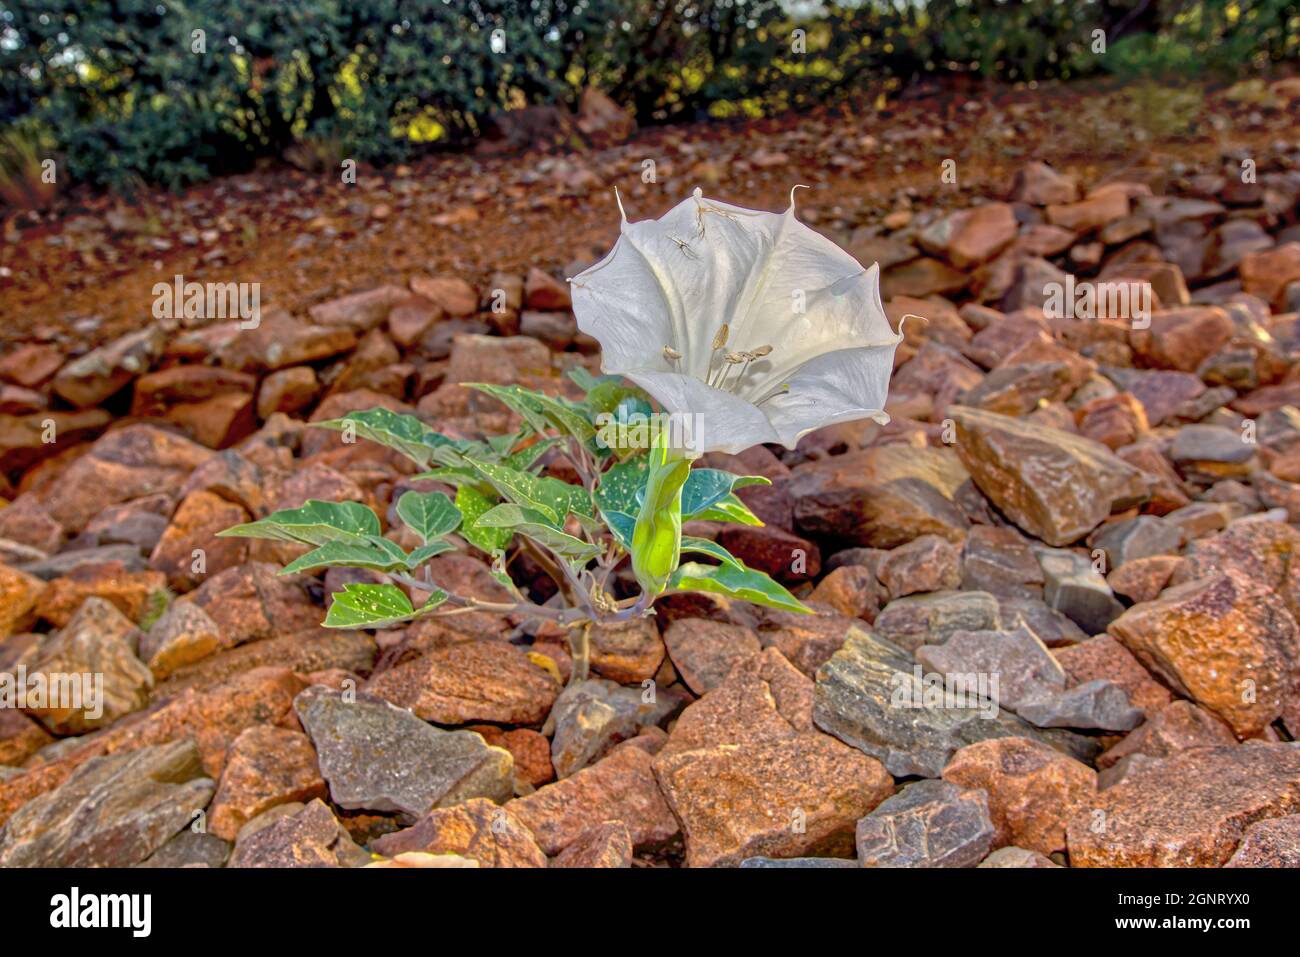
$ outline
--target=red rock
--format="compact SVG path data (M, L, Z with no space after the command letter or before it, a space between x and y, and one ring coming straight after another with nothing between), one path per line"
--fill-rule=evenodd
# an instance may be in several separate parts
M1078 409L1075 414L1079 432L1084 437L1101 443L1113 450L1129 445L1138 440L1150 430L1144 407L1132 394L1125 392L1112 396L1094 399Z
M56 739L37 723L15 708L6 706L0 708L0 766L13 767L21 765L27 758Z
M165 591L167 584L165 576L155 571L128 572L121 562L82 564L65 575L53 580L43 594L38 607L38 616L57 628L62 628L71 619L87 598L94 596L104 599L115 606L132 622L139 622L160 593Z
M208 829L211 833L232 843L239 831L248 821L276 805L328 798L328 790L318 768L315 751L306 735L300 732L258 724L245 730L232 742L224 770L209 809Z
M357 332L363 332L373 328L383 322L393 306L407 298L407 292L399 286L385 285L377 288L341 297L311 307L309 313L313 321L327 327L340 327Z
M524 286L524 304L528 309L543 310L566 310L572 307L571 295L567 283L562 283L534 266L527 273Z
M161 414L169 407L181 403L201 402L228 393L252 393L256 384L255 377L245 373L213 366L184 365L172 367L143 375L135 382L131 412L135 416L147 416Z
M1268 250L1249 253L1242 257L1238 269L1244 291L1258 296L1281 311L1284 306L1283 295L1288 284L1300 278L1300 243L1289 242Z
M554 856L579 839L594 822L616 820L626 824L634 848L662 844L678 834L679 824L662 795L651 768L652 757L633 740L616 747L607 757L565 778L543 787L533 794L508 803L507 807L530 830L545 853Z
M1101 754L1096 761L1098 768L1109 768L1126 758L1136 755L1161 759L1198 747L1230 746L1237 743L1231 728L1220 719L1189 701L1174 700L1149 714L1146 721L1117 744Z
M1078 202L1048 205L1046 212L1048 222L1082 233L1091 232L1129 215L1130 207L1128 197L1119 191L1110 191L1098 194L1093 194Z
M961 584L960 561L961 547L935 535L923 535L906 544L891 550L880 562L878 573L879 580L887 589L891 600L915 593L957 588Z
M546 737L534 730L522 728L507 731L492 725L473 725L468 728L481 734L488 745L505 749L513 756L516 779L534 789L555 780L556 776L551 759L550 742Z
M1059 173L1043 162L1032 162L1021 168L1015 175L1010 192L1010 198L1014 201L1040 206L1068 204L1077 201L1079 194L1078 186L1074 178Z
M259 418L266 420L277 411L292 416L309 407L319 393L320 385L315 371L309 366L294 366L273 372L264 379L258 392L257 409Z
M164 573L173 589L182 592L194 589L211 575L244 564L248 553L248 540L237 538L218 538L217 533L253 519L243 508L208 491L194 491L183 499L150 557L151 567Z
M947 250L950 261L959 269L969 269L993 258L1015 240L1018 232L1018 224L1012 207L1004 203L990 203L974 207L959 214L962 218L954 226Z
M1169 582L1175 570L1184 560L1178 555L1157 555L1128 561L1108 574L1107 581L1113 591L1137 603L1149 601L1157 597Z
M72 444L92 437L100 432L111 420L110 413L100 409L84 409L75 411L49 410L26 415L0 414L0 476L29 469L38 462L45 461Z
M869 622L873 621L880 608L882 597L882 587L872 569L859 565L843 565L829 572L818 584L808 599L813 602L827 605L843 616L861 618Z
M964 788L985 790L988 794L989 811L997 832L993 841L996 847L1013 845L1045 854L1064 849L1066 845L1066 822L1075 811L1093 800L1096 790L1096 772L1048 745L1027 739L1007 737L982 741L962 748L955 753L943 771L943 779Z
M1300 683L1300 638L1295 620L1275 591L1234 571L1193 580L1164 592L1161 598L1135 605L1111 623L1107 630L1175 690L1185 694L1225 720L1241 738L1255 735L1282 716L1289 724L1297 721L1295 694Z
M1292 815L1260 821L1250 826L1232 857L1224 866L1235 868L1281 867L1292 868L1300 867L1300 815Z
M209 614L232 645L315 627L323 616L322 610L312 602L300 576L279 576L277 567L263 563L252 562L210 575L199 588L181 600L190 601Z
M411 291L439 307L449 316L460 317L471 315L478 310L478 295L470 284L461 278L449 276L435 276L433 277L414 277L410 283Z
M13 634L25 631L36 622L36 608L48 586L44 581L19 570L0 564L0 638L5 638Z
M151 327L128 334L67 363L56 375L53 382L53 390L77 409L101 403L126 386L132 379L145 372L161 352L165 336L161 327Z
M63 365L65 356L52 346L41 344L25 344L19 346L0 358L0 378L14 383L23 387L35 389L47 381Z
M688 687L697 694L703 694L720 685L737 663L761 652L761 645L754 631L744 626L702 619L679 619L671 623L664 633L664 640L675 667Z
M375 852L391 857L401 853L420 851L437 854L455 854L476 860L484 867L547 867L547 857L525 824L515 812L517 802L501 807L484 798L473 798L451 807L434 809L412 827L377 838L373 843Z
M64 539L64 528L53 519L30 492L20 496L8 505L0 508L0 537L26 545L48 554L58 551Z
M397 666L374 677L364 689L433 722L451 725L480 722L526 725L540 724L544 720L560 690L558 683L515 646L499 641L467 641L432 651L423 657Z
M591 668L598 674L620 684L634 684L653 677L663 662L666 652L663 640L653 619L644 618L617 625L595 626L591 634Z
M1225 310L1211 306L1196 306L1182 309L1155 312L1151 317L1150 329L1131 331L1130 342L1136 356L1146 364L1160 368L1194 373L1207 358L1219 351L1235 333L1235 326Z
M1068 824L1070 864L1076 867L1218 867L1227 862L1250 826L1258 821L1300 812L1300 751L1285 743L1192 749L1164 760L1142 764L1120 783L1102 791L1075 811Z
M549 865L555 868L624 868L632 866L632 845L627 826L620 821L608 821L588 829L556 857Z
M759 526L727 525L719 533L718 542L746 565L769 575L778 581L790 583L814 577L820 572L821 562L820 551L815 543L798 535L770 525Z

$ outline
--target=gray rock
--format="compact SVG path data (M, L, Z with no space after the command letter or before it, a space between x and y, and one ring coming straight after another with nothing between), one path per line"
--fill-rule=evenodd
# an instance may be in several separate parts
M909 867L913 868L974 867L989 852L995 832L988 808L987 794L981 790L967 790L941 780L924 780L910 785L880 804L856 825L856 842L860 862L865 867Z
M1192 424L1179 429L1169 449L1169 457L1176 464L1204 461L1234 464L1249 461L1255 453L1255 446L1243 440L1241 432L1222 426Z
M1143 712L1130 704L1127 692L1110 681L1099 679L1083 683L1064 691L1043 689L1020 701L1014 709L1018 716L1039 728L1060 728L1091 729L1117 732L1133 730L1143 719Z
M476 796L504 802L513 792L513 758L506 750L489 746L476 731L444 731L375 696L359 693L349 702L350 695L317 686L304 690L295 700L295 710L317 751L321 773L329 785L332 801L343 809L395 812L412 822L436 807L448 806Z
M1124 610L1104 578L1087 558L1068 550L1039 547L1036 550L1045 575L1044 600L1048 606L1063 613L1074 621L1090 636L1104 632L1111 621L1120 615Z
M355 844L327 806L318 798L306 805L296 804L280 805L249 821L240 832L228 864L232 868L252 867L269 868L324 867L328 868L364 866L370 859L368 853Z
M1117 568L1129 561L1152 556L1176 554L1182 543L1183 535L1179 526L1154 516L1144 515L1130 519L1104 525L1091 535L1088 541L1090 547L1105 551L1108 569Z
M875 633L909 652L924 644L941 645L956 631L998 629L1000 625L998 601L992 594L978 591L941 591L926 594L907 596L893 601L878 615L874 627Z
M1002 598L1041 598L1043 575L1040 566L1024 537L1012 529L987 526L975 526L971 530L963 546L961 572L963 589L985 591Z
M1081 760L1088 761L1100 750L1093 740L1066 731L1038 729L982 699L969 688L944 688L925 678L923 671L902 649L863 630L852 629L840 650L816 673L813 715L815 724L846 743L881 761L894 777L919 776L937 778L953 753L964 745L1009 735L1039 740Z
M168 841L151 856L136 866L141 868L220 867L224 866L231 853L231 845L215 835L204 832L196 832L187 828Z
M1039 852L1018 847L1010 846L996 849L983 861L976 866L980 868L1053 868L1061 866Z
M204 775L199 752L193 741L184 740L91 759L77 769L60 786L27 802L15 812L0 832L0 867L130 867L144 860L190 823L197 812L207 807L216 785Z
M997 683L991 689L994 700L1003 707L1015 711L1022 700L1045 691L1065 689L1066 673L1045 645L1026 627L1022 626L1012 631L963 631L954 633L945 644L939 646L925 645L916 651L916 660L929 671L950 675L975 673L987 675L991 684L995 676Z
M18 566L20 570L47 581L67 575L83 565L117 562L122 562L126 572L137 572L147 570L149 562L135 545L119 544L65 551L50 557Z
M1086 640L1089 636L1072 620L1060 612L1048 606L1041 598L1031 599L999 598L999 606L1002 628L1009 629L1022 625L1028 628L1049 648L1071 645Z
M670 690L654 687L652 700L645 701L646 692L640 687L624 687L605 679L591 679L568 686L556 700L550 716L554 731L551 748L552 762L558 777L566 777L596 761L622 740L635 736L642 727L657 725L679 709L684 701L683 695Z

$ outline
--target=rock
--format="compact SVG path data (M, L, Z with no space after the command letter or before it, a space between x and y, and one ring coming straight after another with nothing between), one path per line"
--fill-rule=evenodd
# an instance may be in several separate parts
M1242 257L1238 269L1244 291L1255 295L1282 311L1284 291L1289 283L1300 278L1300 243L1288 242L1269 250L1248 253Z
M24 415L13 415L0 412L0 475L12 474L18 471L25 471L44 461L58 461L52 457L61 449L72 447L79 441L91 438L102 430L113 418L104 410L92 408L73 411L54 410ZM57 441L47 441L52 437Z
M1132 705L1150 714L1169 702L1172 697L1165 687L1154 680L1151 675L1124 646L1108 635L1102 634L1067 647L1055 649L1053 653L1067 673L1067 684L1071 686L1098 680L1108 680L1125 691Z
M989 815L987 795L981 791L966 791L945 781L924 780L912 784L880 804L856 825L856 842L859 859L864 867L973 867L987 855L994 835L994 826Z
M1075 202L1079 196L1078 186L1074 178L1057 172L1043 162L1031 162L1017 171L1010 189L1010 197L1013 202L1022 202L1037 206L1062 205Z
M1300 809L1300 750L1294 744L1263 744L1202 748L1141 765L1119 784L1104 790L1077 809L1068 822L1070 865L1077 867L1216 867L1226 864L1252 824L1260 820L1296 814Z
M243 564L247 559L248 541L240 538L217 538L218 532L249 521L253 518L240 506L208 491L193 491L183 499L150 557L151 567L166 574L168 582L175 591L185 592L197 587L208 576Z
M560 691L559 683L515 646L499 641L467 641L432 651L423 657L399 665L374 677L365 688L370 693L411 711L423 720L452 725L481 721L520 725L537 725L545 719Z
M1127 392L1121 392L1115 395L1094 399L1077 409L1076 416L1079 434L1088 439L1102 443L1112 450L1117 450L1137 441L1150 431L1145 409L1135 396Z
M1293 814L1257 822L1248 827L1241 842L1233 855L1224 866L1232 868L1249 867L1279 867L1294 868L1300 866L1300 815Z
M251 867L274 868L363 866L370 857L354 844L343 827L320 799L315 799L304 806L292 804L279 805L249 822L240 833L227 866L233 868Z
M941 645L923 645L915 651L916 661L927 670L947 675L984 673L990 677L989 697L994 703L1015 712L1023 701L1045 691L1065 689L1065 673L1051 653L1031 631L1022 626L1012 631L957 631Z
M312 366L302 365L281 369L271 373L264 379L257 393L257 414L260 419L265 420L278 412L288 415L295 415L305 410L314 402L320 391L320 383Z
M682 705L681 695L668 689L625 688L612 682L598 679L590 679L567 686L556 700L549 719L554 725L551 753L552 764L559 778L567 777L604 756L617 743L635 735L644 727L654 727L664 721Z
M501 807L484 798L472 798L456 805L432 810L412 827L379 837L372 843L376 852L390 857L415 851L437 854L454 854L478 861L482 867L536 868L547 867L547 857L528 829L509 806Z
M1182 531L1177 525L1148 514L1133 518L1104 524L1088 538L1088 545L1094 549L1100 549L1106 554L1107 568L1116 569L1133 560L1176 554L1182 543Z
M1044 601L1050 607L1068 616L1088 635L1100 633L1124 610L1122 605L1116 600L1109 586L1092 561L1078 553L1060 549L1036 548L1044 575Z
M261 725L246 729L232 743L209 813L209 832L219 838L232 842L246 823L274 806L294 802L306 803L316 798L324 799L328 793L317 764L316 753L306 735L287 729Z
M189 823L207 806L213 792L213 782L204 775L198 751L192 741L182 741L89 760L57 788L33 798L11 816L0 834L0 867L128 867L143 861Z
M819 548L814 542L772 525L754 526L724 525L718 535L718 543L749 567L763 572L779 581L790 583L814 577L819 573L821 560Z
M193 592L185 596L182 602L191 602L211 617L228 643L233 645L315 627L322 618L322 610L312 602L300 576L281 576L276 566L262 562L251 562L212 574Z
M957 292L965 288L970 280L967 275L952 268L940 260L927 257L919 257L890 267L884 271L881 277L881 296L887 300L902 296L920 298Z
M877 574L880 581L887 589L893 599L920 592L933 592L957 588L961 582L959 563L961 552L958 546L939 536L923 535L892 550L881 560Z
M169 840L142 862L134 866L145 868L224 867L231 853L231 845L213 834L185 829Z
M426 277L421 276L410 279L411 291L440 308L448 316L460 318L474 314L478 309L478 295L472 286L462 278L450 276L440 276Z
M6 703L0 710L0 766L6 767L21 765L27 758L55 740L39 724Z
M110 725L120 717L147 706L153 680L148 668L134 655L138 636L134 624L103 598L89 597L66 626L57 632L44 636L21 661L28 674L29 695L36 675L44 676L50 698L45 706L32 705L29 697L27 712L55 734L76 734ZM71 687L63 676L71 677Z
M971 528L961 553L961 587L969 591L983 591L996 596L1038 598L1042 593L1043 574L1041 566L1023 537L1011 528L976 526Z
M943 770L943 780L964 788L987 791L989 812L996 830L993 844L998 847L1013 845L1046 854L1066 848L1066 821L1078 810L1094 800L1096 792L1096 773L1085 765L1042 743L1021 738L1008 737L973 743L957 752Z
M675 667L688 687L699 696L720 685L736 664L760 652L762 647L754 630L742 625L703 619L690 618L674 620L664 632L664 640Z
M492 725L473 725L464 729L479 733L489 745L509 751L513 757L516 786L525 785L529 791L555 780L556 776L551 760L549 740L539 732L529 729L515 729L507 731Z
M148 328L128 334L67 363L54 377L52 390L76 408L98 405L119 391L133 379L147 371L160 354L164 344L165 334L161 327L151 324Z
M1017 847L1011 846L1000 848L994 851L982 862L977 866L983 868L1053 868L1061 867L1046 856L1035 851Z
M1130 209L1129 199L1122 191L1095 192L1079 202L1047 205L1046 216L1049 223L1067 228L1079 233L1088 233L1129 215Z
M1254 736L1280 717L1291 726L1297 722L1295 696L1300 674L1300 644L1296 623L1280 597L1266 585L1233 571L1199 578L1165 591L1160 599L1135 605L1110 624L1108 631L1168 685L1224 719L1240 737Z
M27 630L35 623L37 606L48 585L41 579L0 563L0 639Z
M590 828L551 861L550 866L554 868L626 868L631 866L632 856L632 844L627 827L621 821L608 821Z
M1218 718L1189 701L1174 700L1152 711L1142 725L1097 758L1097 767L1104 769L1113 767L1122 761L1137 755L1155 759L1162 759L1194 748L1233 745L1237 741L1230 727Z
M373 289L348 295L315 305L308 310L313 321L327 327L340 327L356 332L365 332L382 323L395 305L407 298L408 293L400 287L393 285L385 285Z
M551 856L558 854L581 837L593 821L619 820L627 826L634 848L665 843L679 832L679 824L665 800L651 769L652 756L633 742L625 742L603 759L569 777L538 789L535 793L512 801L508 807L533 834L544 852Z
M566 310L572 307L571 295L567 284L560 282L538 268L534 267L529 269L525 279L524 292L524 304L526 308L537 310Z
M24 388L34 389L46 382L64 363L64 355L56 348L46 344L31 343L17 346L0 359L0 378L15 383Z
M663 663L666 652L665 644L653 619L644 618L618 624L593 627L591 635L590 664L594 672L619 684L639 683L653 677Z
M1118 686L1108 681L1098 680L1080 684L1063 691L1055 689L1035 689L1014 708L1018 716L1038 728L1068 728L1113 731L1128 731L1142 723L1142 711L1131 706L1127 694Z
M357 333L343 325L308 323L277 310L265 315L256 330L240 330L235 323L236 331L227 347L221 349L215 358L222 366L251 373L265 373L326 359L350 351L357 343Z
M949 410L957 425L957 452L977 486L1003 512L1025 531L1052 545L1064 545L1080 539L1111 513L1141 502L1148 496L1147 485L1139 471L1113 455L1105 446L1062 431L974 409L954 407Z
M1108 575L1106 580L1112 591L1136 603L1154 600L1169 582L1176 569L1182 564L1182 557L1175 555L1157 555L1128 561Z
M820 728L883 762L887 770L895 776L938 776L953 753L972 742L1015 736L1049 741L1086 759L1096 751L1086 739L1061 731L1039 731L988 701L989 693L979 694L978 682L934 680L930 682L899 648L856 629L817 675L813 719Z
M178 603L170 606L139 641L139 656L148 666L156 679L166 678L177 669L200 660L226 647L220 628L201 608L191 603Z
M480 335L458 335L454 338L445 379L448 383L481 382L504 384L517 384L530 376L549 375L551 370L551 353L544 344L530 337L519 336L503 337Z
M141 620L165 594L167 582L161 573L152 571L128 572L120 561L100 564L86 564L77 567L64 576L54 579L43 593L37 607L38 616L57 628L66 625L88 597L98 597L110 602L132 621Z
M989 203L955 214L960 219L953 226L950 240L947 245L947 256L958 269L970 269L992 259L1016 239L1018 227L1013 207L1004 203Z
M597 88L588 86L583 90L579 100L576 126L596 146L607 146L623 142L633 134L636 128L635 118L631 112L621 107L606 94Z
M959 630L976 631L1000 628L999 602L989 593L977 591L943 591L893 600L877 617L874 630L888 641L910 651L924 644L941 644Z

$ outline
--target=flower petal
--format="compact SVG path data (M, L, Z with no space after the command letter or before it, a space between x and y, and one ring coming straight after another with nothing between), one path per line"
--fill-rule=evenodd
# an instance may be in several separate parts
M781 441L781 437L761 410L750 403L734 395L709 386L691 376L647 370L627 372L626 376L651 394L673 418L669 426L675 435L685 436L683 444L698 455L712 450L735 454L761 443Z
M760 407L786 447L793 448L801 436L826 425L864 418L873 418L883 423L889 420L884 410L896 343L886 345L841 350L816 356L797 369L788 379L789 390L762 402Z

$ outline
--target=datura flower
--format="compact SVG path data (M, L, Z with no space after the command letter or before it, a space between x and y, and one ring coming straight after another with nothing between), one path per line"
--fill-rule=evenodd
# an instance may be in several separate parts
M801 436L824 425L864 418L889 421L883 410L895 350L902 337L891 328L879 297L879 265L864 268L852 256L796 219L793 199L784 214L751 210L704 198L699 190L659 219L629 223L619 201L622 234L606 258L570 280L578 327L601 342L604 373L624 375L645 390L685 427L688 451L696 455L715 450L736 453L759 443L779 443L792 448Z

